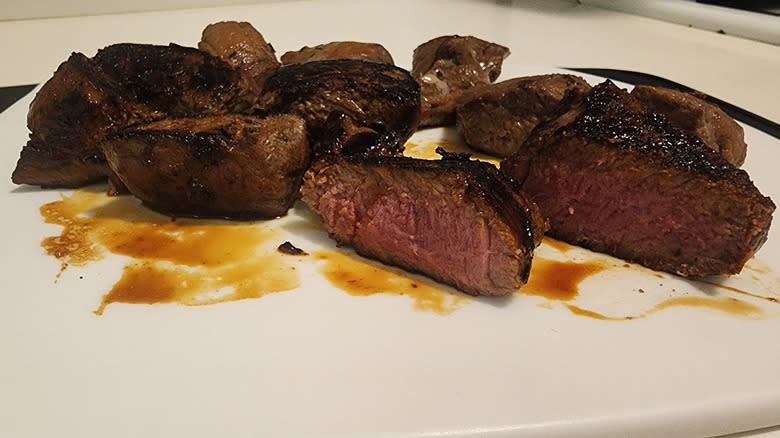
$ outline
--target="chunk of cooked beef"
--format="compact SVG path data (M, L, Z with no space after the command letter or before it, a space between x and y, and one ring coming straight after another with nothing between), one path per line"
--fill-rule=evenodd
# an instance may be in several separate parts
M247 106L243 99L247 92L242 88L241 77L238 71L220 59L205 52L194 48L180 46L175 44L165 45L123 43L108 46L98 51L93 58L102 71L137 102L142 102L153 110L162 112L171 117L183 117L220 113Z
M224 112L236 106L242 94L238 73L221 60L199 50L175 45L161 46L138 44L115 44L102 49L91 59L80 53L73 53L40 89L31 105L28 115L29 141L22 151L12 178L14 183L40 185L44 187L77 187L103 180L108 176L114 191L123 191L121 184L111 171L97 143L107 134L135 123L144 123L170 116L176 117Z
M452 125L455 121L455 111L460 95L463 91L476 85L493 83L500 74L503 61L510 53L509 48L471 36L450 35L437 37L420 45L414 50L411 74L421 85L421 126Z
M332 157L314 163L305 175L302 190L303 201L321 217L330 235L340 243L352 246L359 254L423 274L473 295L502 295L515 291L527 281L534 249L541 241L545 225L535 205L525 197L492 164L451 156L441 160L423 160L406 157L371 157L353 155Z
M638 85L630 92L633 96L645 104L650 110L663 114L674 125L695 135L711 148L719 152L732 164L738 167L742 165L745 159L747 146L744 140L744 130L739 124L716 105L708 102L698 97L694 94L660 87Z
M474 87L464 92L456 109L456 125L466 144L473 149L500 157L505 157L516 151L525 141L535 127L561 112L562 105L572 105L590 91L590 85L580 77L564 74L549 74L516 78L496 83Z
M317 157L332 153L360 153L367 152L384 155L398 155L402 153L405 141L413 134L418 124L420 107L419 87L406 70L388 64L356 60L338 59L284 65L266 82L263 94L258 102L258 111L262 114L274 114L289 113L296 114L306 119L310 143Z
M306 46L297 51L289 51L283 54L280 59L283 64L287 64L300 63L312 61L335 59L356 59L391 64L395 64L391 55L381 44L351 41L335 41L311 47Z
M257 99L267 78L280 67L280 63L273 48L255 28L249 22L224 21L210 24L203 30L201 40L198 45L199 49L219 58L238 71L241 76L243 96L240 100L247 105L244 109L239 105L238 110L249 109Z
M297 116L283 115L265 118L230 114L191 118L167 119L127 128L107 136L101 147L111 167L131 193L155 210L176 216L219 217L239 219L276 217L285 213L298 197L303 174L310 161L304 121Z
M30 139L22 149L19 159L12 175L12 181L17 184L28 184L46 187L77 187L103 180L111 173L104 156L96 144L107 132L141 121L152 119L157 115L125 94L118 84L106 77L94 62L81 53L74 53L60 65L53 75L40 89L31 103L27 117Z
M576 106L548 129L539 130L542 134L532 137L527 145L501 163L501 171L522 183L522 187L538 204L543 214L550 222L550 236L597 251L607 253L655 269L685 276L702 276L738 273L766 239L775 205L758 191L745 171L736 168L696 137L674 127L661 115L649 111L625 91L608 81L595 87L580 105Z

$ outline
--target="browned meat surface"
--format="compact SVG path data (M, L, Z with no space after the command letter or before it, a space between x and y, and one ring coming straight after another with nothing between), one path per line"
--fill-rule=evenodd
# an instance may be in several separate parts
M284 254L299 256L307 256L308 254L307 252L295 246L289 241L285 241L277 247L278 251Z
M472 36L460 36L454 35L438 37L420 45L413 51L412 76L421 84L421 126L452 125L455 121L455 110L461 92L476 85L493 83L500 74L503 61L509 54L509 49L503 46L485 41Z
M131 193L155 210L176 216L220 217L243 219L248 218L267 218L283 215L298 197L302 176L309 162L309 154L304 121L300 118L289 114L262 119L240 115L215 115L199 118L166 119L144 125L129 127L108 136L101 146L111 167Z
M104 156L97 146L97 141L108 132L154 116L147 109L128 98L117 84L102 73L92 60L79 53L75 53L60 65L52 77L40 89L32 102L28 113L27 124L31 133L28 143L23 147L16 167L12 175L12 181L17 184L28 184L49 187L77 187L105 179L111 173Z
M93 59L104 73L113 80L136 101L141 102L153 109L171 117L186 117L196 115L219 113L244 105L240 102L243 95L239 73L221 59L194 48L184 47L174 44L166 45L156 45L124 43L108 46L98 51Z
M517 192L510 182L493 165L460 157L448 157L442 160L422 160L405 157L369 157L353 155L332 157L315 163L305 176L302 192L304 202L320 215L330 235L340 243L352 246L359 254L415 272L419 272L473 295L503 295L515 291L527 281L534 249L541 239L545 226L534 204Z
M464 92L460 100L461 104L456 108L456 126L467 144L475 150L505 158L515 151L524 143L534 127L560 113L562 105L571 105L590 91L590 85L583 79L577 76L562 74L550 74L511 79L497 83L474 87Z
M368 152L385 155L402 154L404 143L414 132L418 124L420 107L419 87L406 70L388 64L356 60L326 60L284 65L268 80L258 105L259 111L264 114L290 113L299 115L306 120L310 143L316 156L332 153L357 153Z
M204 28L198 48L221 59L239 72L242 78L242 88L247 94L240 99L246 102L248 108L255 102L261 91L265 81L280 65L273 48L255 28L249 22L225 21L211 24Z
M693 94L665 88L639 85L632 90L631 94L646 105L650 110L664 114L671 123L682 129L690 132L699 137L706 145L719 152L732 164L738 167L742 165L746 156L746 144L744 140L744 130L740 125L717 106L702 99Z
M550 236L578 245L609 254L656 269L686 276L702 276L737 273L766 239L775 205L754 186L747 173L734 167L696 137L674 127L661 115L649 111L626 92L608 81L596 87L586 99L537 137L532 137L527 145L501 163L501 170L522 183L523 188L538 204L544 216L550 221Z
M221 60L199 50L174 45L160 46L137 44L117 44L101 49L93 59L76 52L62 64L36 95L28 114L29 142L23 149L12 177L13 182L51 187L77 187L103 180L108 176L115 190L122 191L121 186L113 176L97 143L107 134L135 123L144 123L170 116L185 116L224 112L233 107L242 93L238 73Z
M310 47L306 46L297 51L288 51L279 58L283 64L287 64L300 63L312 61L335 59L356 59L391 64L395 63L391 55L381 44L350 41L337 41Z

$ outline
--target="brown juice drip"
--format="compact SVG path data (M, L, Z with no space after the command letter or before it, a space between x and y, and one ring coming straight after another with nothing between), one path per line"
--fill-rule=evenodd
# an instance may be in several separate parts
M774 303L780 303L780 299L776 297L772 297L753 293L729 286L724 285L716 282L711 282L700 279L696 281L703 283L743 295L744 295Z
M122 277L105 296L95 313L102 314L108 304L117 302L150 304L157 303L178 303L188 305L210 304L249 298L256 298L268 293L294 289L300 284L294 267L275 251L280 239L277 232L251 223L226 222L185 219L175 221L141 207L132 197L108 197L104 194L77 190L73 195L41 207L41 213L46 222L64 226L61 235L44 238L42 245L47 253L61 260L64 267L70 265L82 266L103 258L106 252L129 257L133 260L124 267Z
M269 293L295 289L300 283L292 262L301 259L277 252L278 244L283 240L277 232L263 224L187 219L173 220L143 207L132 197L108 197L103 193L76 190L73 195L42 206L40 211L46 222L64 227L60 235L43 238L42 247L63 264L58 276L69 266L83 266L101 259L108 253L125 256L131 259L124 268L121 278L104 297L95 313L102 314L108 304L119 302L143 304L170 303L201 305L259 297ZM314 254L321 272L330 283L352 295L359 296L387 293L410 296L417 310L449 314L460 308L466 297L430 280L413 277L402 270L336 251L320 251ZM570 301L578 295L582 281L605 270L622 266L599 260L583 262L549 260L536 256L529 280L518 292L559 301ZM585 309L569 303L564 304L574 314L602 320L622 320L640 318L668 308L682 306L712 309L734 315L753 317L763 314L759 307L735 298L687 296L669 298L640 315L607 316L594 309ZM712 282L702 281L718 288L775 303L779 300ZM564 254L575 246L546 238L544 243ZM653 273L656 277L667 278L662 273Z
M528 283L519 289L519 293L542 296L550 299L566 301L577 297L579 284L589 277L610 268L607 264L599 262L564 262L534 257Z
M409 296L414 302L414 306L416 310L435 312L444 315L452 313L460 307L464 297L447 291L441 286L431 282L413 279L409 275L397 269L371 262L358 256L344 254L334 251L319 251L314 253L314 258L322 263L319 270L331 284L353 296L364 296L385 293Z
M760 317L763 313L760 307L732 297L720 297L682 296L668 299L659 303L651 309L641 314L637 315L621 317L610 317L597 312L582 308L574 305L568 304L566 306L573 314L603 320L614 320L612 321L638 319L643 318L660 311L675 307L693 307L714 310L737 316L750 317Z
M559 240L554 239L546 237L543 239L543 243L548 246L562 253L565 253L572 249L578 248L574 246Z

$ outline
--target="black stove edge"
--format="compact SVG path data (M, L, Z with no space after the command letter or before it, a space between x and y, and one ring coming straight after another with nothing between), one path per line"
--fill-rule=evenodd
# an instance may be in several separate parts
M4 87L0 87L0 113L8 108L20 99L25 96L35 88L38 84L31 84L27 85L12 86Z
M737 120L776 138L780 139L780 124L720 99L713 97L684 85L665 78L646 73L615 69L597 68L562 67L567 70L598 76L635 85L648 85L676 89L682 91L695 92L709 102L717 105L731 117Z

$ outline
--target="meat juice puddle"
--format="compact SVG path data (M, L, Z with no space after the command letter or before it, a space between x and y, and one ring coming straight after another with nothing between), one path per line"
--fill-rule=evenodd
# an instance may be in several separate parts
M272 227L273 221L262 224L188 219L174 220L146 209L130 196L110 197L102 192L78 190L60 200L43 205L39 211L46 222L64 227L60 235L47 237L41 243L46 252L63 262L57 279L68 266L84 266L102 259L108 252L131 259L123 268L122 276L104 296L94 313L101 315L111 303L143 304L172 303L191 306L212 304L261 297L267 294L292 290L301 285L295 263L308 257L281 254L276 249L282 240L281 234ZM679 306L705 308L740 316L756 317L761 315L761 307L733 297L699 296L672 296L637 314L615 316L576 303L583 282L603 272L632 265L622 263L617 265L599 259L582 261L560 260L535 256L529 281L517 293L545 297L549 308L552 302L562 303L572 314L603 320L624 320L644 317L661 310ZM462 307L470 298L427 279L354 255L335 250L314 251L308 259L317 265L319 272L335 287L353 296L367 296L381 293L401 295L412 299L415 310L447 315ZM747 296L777 303L777 299L712 282L709 286ZM546 238L543 244L547 249L563 254L577 247ZM659 278L666 278L662 274L649 271Z
M460 308L466 298L460 293L452 293L445 290L443 286L436 284L429 280L414 277L398 269L365 260L358 256L334 251L318 251L314 253L315 259L323 262L319 270L331 284L353 296L368 296L383 293L409 296L414 302L414 309L421 311L430 311L444 315L449 314Z
M64 227L60 235L44 238L42 245L46 252L63 262L60 274L69 266L84 266L102 259L107 252L128 257L130 261L123 268L122 276L104 296L95 313L100 316L111 303L153 304L158 303L177 303L185 305L203 305L259 297L270 293L292 290L300 284L294 265L267 247L271 244L277 243L278 233L268 228L189 219L172 220L143 208L130 196L109 197L104 193L79 190L61 200L42 205L40 211L45 221Z
M530 295L539 295L560 302L573 314L601 320L630 320L644 318L663 310L677 307L700 308L742 317L753 318L770 317L780 311L780 306L774 307L774 312L766 312L764 307L745 300L740 297L749 297L755 302L778 304L778 299L773 296L766 296L772 292L767 288L766 295L750 292L705 279L693 280L686 280L607 257L579 262L571 261L561 261L535 257L528 283L518 292ZM591 306L580 305L573 301L580 295L580 287L582 282L603 272L616 272L621 269L646 271L650 278L659 278L658 288L667 290L660 299L648 300L642 304L635 300L635 308L628 312L624 311L608 313ZM578 247L545 237L543 245L559 253L565 254L572 250L583 251ZM646 295L649 291L642 288L635 288L631 291L625 291L620 293ZM699 292L703 289L709 289L707 293L691 295L686 289L690 289L692 284ZM680 286L671 286L667 283L678 283Z

